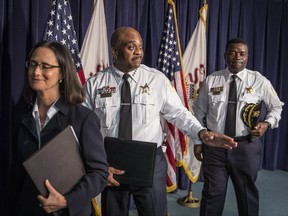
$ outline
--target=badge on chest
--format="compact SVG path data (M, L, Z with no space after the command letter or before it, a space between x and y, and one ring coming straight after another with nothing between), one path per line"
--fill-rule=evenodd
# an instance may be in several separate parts
M213 95L220 95L220 94L223 90L223 86L218 87L210 88L210 93L211 91Z
M105 86L97 90L97 94L99 94L101 98L110 97L113 95L111 94L116 92L116 87L113 87Z

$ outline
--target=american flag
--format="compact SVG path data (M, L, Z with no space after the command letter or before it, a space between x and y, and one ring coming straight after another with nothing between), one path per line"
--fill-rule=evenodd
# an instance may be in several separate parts
M182 59L181 52L176 15L175 5L172 0L168 0L165 22L159 54L158 61L158 69L164 73L169 79L176 90L184 105L188 109L189 107L187 97L184 74L182 68ZM183 165L183 158L186 151L186 137L183 133L165 120L163 124L164 131L167 135L166 145L167 147L166 153L166 157L168 164L168 170L166 178L167 191L170 192L176 189L177 185L176 178L176 165L180 166Z
M51 8L50 13L48 17L45 29L43 36L43 40L50 41L57 41L68 48L71 51L73 59L78 75L80 81L83 85L85 82L85 78L81 62L79 55L79 48L75 30L74 31L74 27L72 15L69 2L68 0L53 0Z

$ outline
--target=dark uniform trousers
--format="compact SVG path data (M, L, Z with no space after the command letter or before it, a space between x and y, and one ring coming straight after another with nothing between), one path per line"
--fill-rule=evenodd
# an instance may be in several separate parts
M129 207L130 195L132 194L136 206L138 211L139 216L167 216L167 203L166 186L166 182L167 164L165 156L160 147L157 151L154 171L153 184L152 188L146 188L127 185L120 185L119 187L111 186L107 186L101 195L101 207L103 216L128 216L129 212ZM141 170L138 171L141 172Z
M261 143L259 138L252 140L247 139L239 140L237 147L231 150L220 148L211 147L204 144L203 147L203 159L204 187L203 187L200 211L200 216L222 216L227 188L229 175L231 179L234 187L236 196L239 216L259 216L259 195L255 183L260 164L261 148Z

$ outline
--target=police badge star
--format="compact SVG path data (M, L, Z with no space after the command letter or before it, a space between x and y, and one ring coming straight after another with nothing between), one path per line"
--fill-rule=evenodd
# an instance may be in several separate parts
M253 89L252 86L246 88L246 93L251 93L249 94L253 93Z
M248 128L253 129L259 122L264 121L267 113L267 110L265 105L263 101L260 102L260 103L253 104L255 103L249 103L244 106L242 110L241 116L244 123Z
M140 86L140 87L142 90L142 94L145 93L147 93L149 96L150 92L150 88L147 83L143 86Z

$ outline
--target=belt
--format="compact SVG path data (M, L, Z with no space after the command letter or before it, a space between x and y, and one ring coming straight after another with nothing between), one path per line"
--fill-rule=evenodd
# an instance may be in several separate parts
M238 142L243 141L250 141L251 140L251 136L249 135L245 136L240 136L234 137L234 141Z

